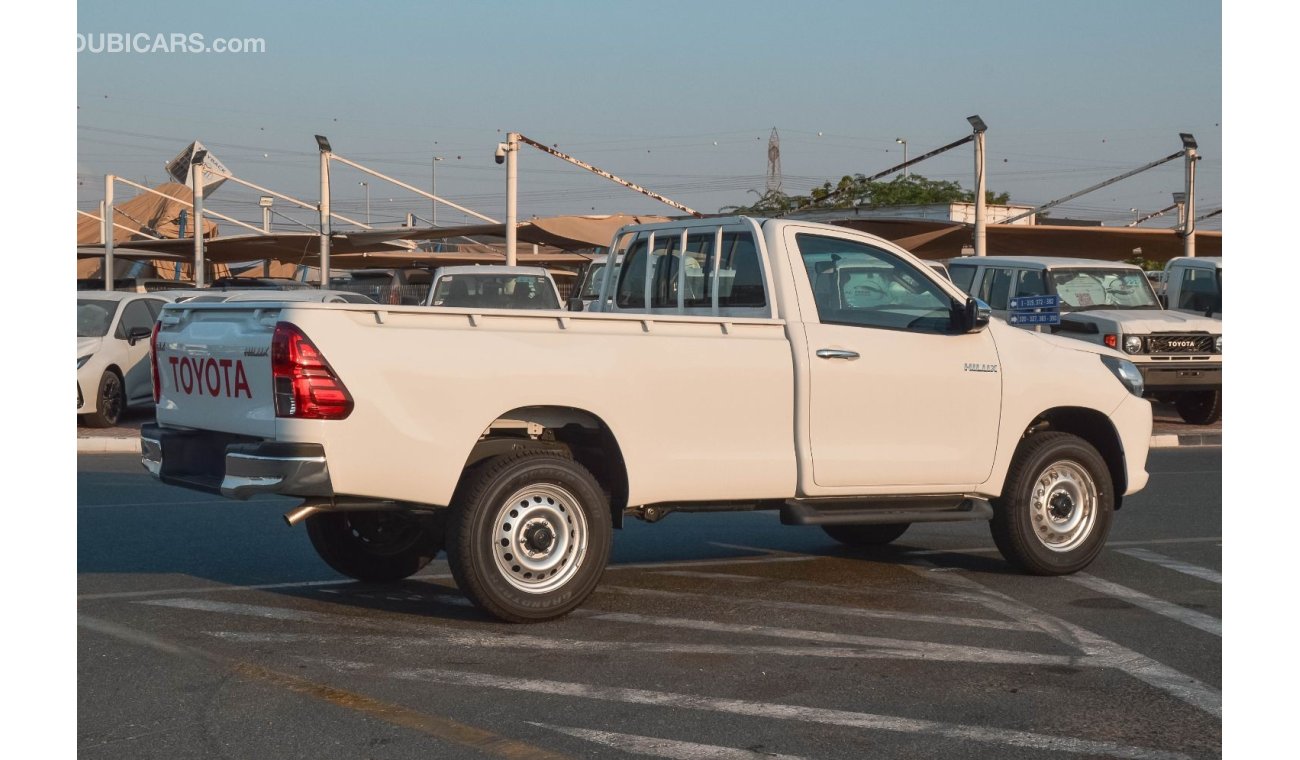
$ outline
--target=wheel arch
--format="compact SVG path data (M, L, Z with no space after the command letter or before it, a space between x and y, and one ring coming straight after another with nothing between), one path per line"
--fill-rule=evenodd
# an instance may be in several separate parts
M467 459L463 470L466 474L486 459L520 448L564 451L591 473L606 492L614 528L621 528L629 492L627 468L618 442L610 426L599 416L587 410L568 406L525 406L500 413L487 428L487 433L476 442Z
M1049 431L1069 433L1080 437L1097 449L1107 466L1114 490L1114 507L1117 511L1122 506L1122 498L1127 488L1127 470L1123 444L1115 425L1108 416L1094 409L1067 406L1049 409L1039 414L1026 428L1017 447L1017 455L1024 443L1037 433Z

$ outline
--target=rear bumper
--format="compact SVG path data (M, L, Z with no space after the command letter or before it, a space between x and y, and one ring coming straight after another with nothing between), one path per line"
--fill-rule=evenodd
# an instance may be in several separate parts
M329 497L334 495L323 447L318 444L277 442L215 432L163 428L155 424L145 424L141 430L141 462L147 471L162 482L237 499L245 499L257 494L267 493L301 497Z
M1161 361L1137 363L1147 391L1180 390L1209 390L1222 388L1222 363L1218 361Z

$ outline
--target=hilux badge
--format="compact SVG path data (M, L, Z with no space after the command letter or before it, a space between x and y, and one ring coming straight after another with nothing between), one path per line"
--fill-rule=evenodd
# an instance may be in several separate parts
M970 362L964 364L964 370L968 372L983 372L996 373L998 370L998 364L976 363L968 363Z

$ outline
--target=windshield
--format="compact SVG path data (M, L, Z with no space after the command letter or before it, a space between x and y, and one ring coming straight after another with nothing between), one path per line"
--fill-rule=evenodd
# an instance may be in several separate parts
M541 275L523 275L457 274L444 276L438 280L433 293L431 302L433 306L460 308L473 307L507 309L560 309L560 304L548 277Z
M600 263L590 266L585 277L584 282L579 294L582 299L589 300L598 298L605 273L606 264ZM616 279L621 268L621 263L614 264L614 275Z
M1061 311L1082 311L1096 309L1146 309L1157 310L1162 309L1144 273L1140 270L1087 268L1083 269L1060 269L1051 271L1051 279L1055 293L1061 297Z
M78 337L102 337L107 334L119 302L107 300L78 299L77 314L77 329Z

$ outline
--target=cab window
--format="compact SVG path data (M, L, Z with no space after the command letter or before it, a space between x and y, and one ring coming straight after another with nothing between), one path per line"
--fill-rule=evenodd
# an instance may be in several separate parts
M867 244L851 240L801 233L796 235L797 244L814 297L820 322L825 323L936 333L953 332L953 304L951 298L928 277L896 255Z
M144 300L136 300L127 304L124 308L115 336L120 339L126 339L132 329L143 328L147 330L152 330L154 319L147 304Z
M987 270L984 276L978 297L989 305L993 310L1007 310L1011 284L1013 277L1013 270L1006 268L996 268Z
M1048 295L1046 273L1041 270L1020 270L1016 275L1016 282L1015 295L1020 297Z
M1184 272L1178 296L1178 302L1176 308L1193 310L1201 312L1221 311L1221 298L1219 290L1219 281L1216 270L1189 268Z
M950 277L954 284L964 292L971 293L974 277L977 270L976 266L949 264L948 268Z
M677 309L680 289L681 307L694 309L712 309L715 281L719 309L762 308L767 306L765 280L758 253L751 234L747 232L723 233L720 252L715 256L716 230L688 234L683 250L681 230L656 233L653 252L646 256L647 236L638 239L627 251L620 274L615 305L621 309L645 309L645 279L648 268L650 279L650 309Z

